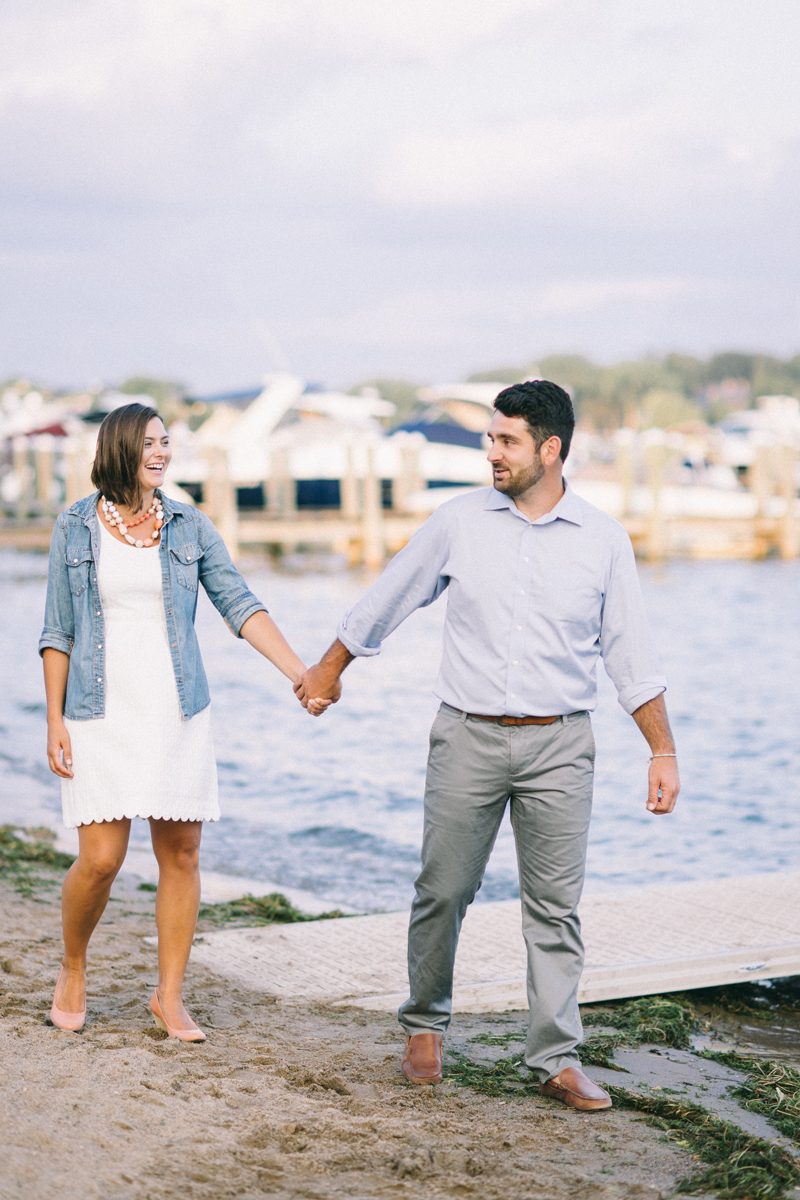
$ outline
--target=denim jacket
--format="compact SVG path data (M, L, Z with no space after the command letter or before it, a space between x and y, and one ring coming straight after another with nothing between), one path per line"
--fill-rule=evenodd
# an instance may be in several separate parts
M162 572L162 586L168 637L183 719L189 719L209 704L210 694L194 626L199 580L228 625L238 637L245 620L266 607L249 591L211 520L197 509L162 497L165 517L158 551ZM100 532L97 508L100 492L94 492L59 515L51 540L45 621L38 652L50 647L70 656L64 716L81 720L100 718L105 715L105 651L104 620L95 567L100 553Z

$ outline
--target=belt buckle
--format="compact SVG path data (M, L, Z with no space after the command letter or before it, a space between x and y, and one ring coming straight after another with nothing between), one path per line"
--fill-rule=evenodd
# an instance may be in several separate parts
M518 726L521 722L521 719L513 716L502 715L498 719L498 723L502 725Z

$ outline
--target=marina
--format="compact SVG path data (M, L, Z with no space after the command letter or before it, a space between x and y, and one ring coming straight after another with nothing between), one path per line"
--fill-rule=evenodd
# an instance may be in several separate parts
M395 416L395 405L368 386L356 394L327 392L291 374L267 376L261 389L186 402L169 427L175 456L165 490L172 498L200 505L221 532L235 561L253 551L279 557L307 551L338 554L350 565L376 569L403 546L439 503L491 482L485 435L501 383L462 383L419 388L417 408L403 421ZM673 558L796 558L800 544L800 401L791 396L761 396L755 409L732 413L715 427L695 420L664 429L624 427L602 433L578 424L565 473L574 491L623 523L640 558L656 561ZM46 549L56 513L90 491L90 469L99 422L105 412L134 400L151 403L151 397L118 393L47 400L34 390L24 395L8 388L0 421L0 546Z

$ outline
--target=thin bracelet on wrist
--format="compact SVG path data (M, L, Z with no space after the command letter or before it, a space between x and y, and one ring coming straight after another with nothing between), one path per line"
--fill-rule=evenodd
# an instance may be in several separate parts
M653 759L660 757L673 757L677 758L677 754L674 752L669 753L664 753L651 755L649 761L653 761Z

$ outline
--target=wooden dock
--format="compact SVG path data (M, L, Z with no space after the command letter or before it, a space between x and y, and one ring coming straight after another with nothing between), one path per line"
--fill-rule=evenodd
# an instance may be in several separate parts
M234 557L258 549L290 554L302 550L324 550L343 555L351 566L363 564L375 569L402 548L427 517L428 513L397 513L387 510L378 521L366 526L362 518L342 517L336 510L301 513L288 517L245 513L219 527ZM797 556L796 536L793 528L788 531L782 518L671 518L655 531L651 520L640 517L620 518L631 539L638 558L654 561L673 558L696 558L761 559L773 554L786 558ZM41 518L0 520L0 548L47 551L55 518Z
M585 897L579 906L586 947L586 964L579 994L582 1003L683 990L800 974L800 874L773 874L634 888ZM407 996L406 951L407 911L284 926L234 929L198 936L191 956L220 974L285 999L346 1004L377 1011L393 1011ZM471 905L464 923L456 964L454 1011L476 1013L527 1009L525 981L526 964L518 901Z
M683 436L651 428L637 435L631 430L617 431L614 462L585 462L571 481L577 492L620 520L629 533L638 557L656 561L671 558L761 558L774 554L789 560L800 554L800 501L798 497L798 449L794 444L758 444L753 462L742 476L748 486L729 491L681 482L675 469L685 451ZM432 493L422 472L419 448L405 447L390 479L380 477L377 446L368 445L356 472L356 451L348 449L344 475L337 482L340 508L321 510L298 507L300 482L291 475L287 447L275 447L269 457L268 478L244 480L231 475L230 453L221 443L202 446L205 462L200 505L219 530L235 560L241 551L259 548L275 553L327 550L344 555L349 563L376 569L401 548L428 516ZM21 483L18 499L5 505L5 518L0 520L0 548L37 549L47 548L57 509L69 505L90 491L89 471L94 444L42 434L12 439L13 470ZM262 510L238 509L243 490L259 488L266 507ZM55 500L61 489L53 484L63 476L63 499Z

